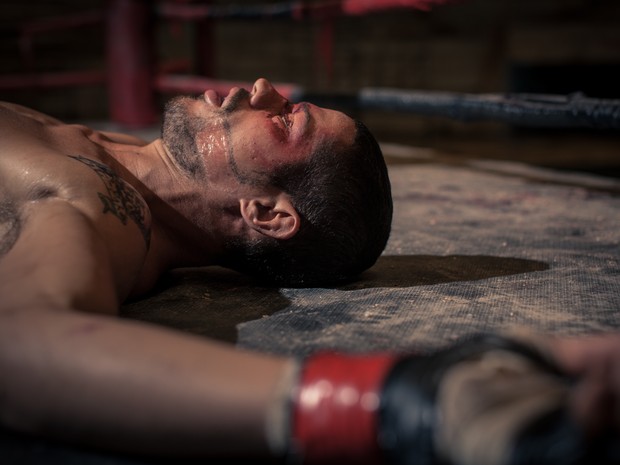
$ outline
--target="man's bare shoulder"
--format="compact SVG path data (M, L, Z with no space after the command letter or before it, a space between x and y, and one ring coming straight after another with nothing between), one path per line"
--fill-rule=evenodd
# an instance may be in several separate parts
M43 129L48 129L53 128L60 131L73 129L73 133L81 133L96 142L108 142L141 146L147 145L149 142L135 136L117 132L105 130L94 130L83 125L79 124L67 124L55 118L27 107L13 103L0 101L0 133L4 130L14 130L24 124L28 126L28 131L32 131L36 128Z
M19 115L33 119L46 124L63 124L60 120L27 107L18 104L2 101L0 101L0 122L4 121L8 118L12 118L12 115Z

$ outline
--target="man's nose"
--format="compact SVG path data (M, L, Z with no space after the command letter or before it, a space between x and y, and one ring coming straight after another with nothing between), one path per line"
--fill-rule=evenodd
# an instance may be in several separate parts
M274 113L280 113L288 101L274 89L270 82L263 78L259 78L254 84L250 99L250 104L253 108L257 109L270 111Z

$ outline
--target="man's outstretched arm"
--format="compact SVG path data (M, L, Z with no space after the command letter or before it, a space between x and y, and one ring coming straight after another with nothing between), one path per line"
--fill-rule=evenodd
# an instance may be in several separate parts
M150 325L113 318L96 313L115 313L117 304L116 287L105 241L100 237L89 219L68 203L52 201L40 214L22 217L19 236L0 260L0 399L0 423L10 428L104 448L150 454L267 454L266 423L281 381L294 365L292 361L242 352L230 347Z
M1 416L4 425L15 429L109 449L150 454L235 455L240 454L263 455L268 453L266 430L270 406L277 404L278 384L292 367L290 361L237 351L231 347L140 323L58 309L29 308L0 313L0 366L3 397Z

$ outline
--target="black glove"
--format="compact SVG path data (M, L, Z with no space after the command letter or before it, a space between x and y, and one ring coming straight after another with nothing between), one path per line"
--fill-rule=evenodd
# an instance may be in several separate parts
M391 463L397 465L411 465L452 464L456 465L587 464L618 463L611 461L609 438L601 438L589 443L568 413L567 402L573 381L561 372L552 362L531 346L514 340L493 336L481 336L426 357L411 357L400 360L392 369L383 388L379 425L379 444Z
M617 436L607 433L588 439L572 420L568 408L568 399L574 381L559 370L551 360L533 346L516 340L493 336L481 336L430 355L401 356L392 354L366 356L329 353L312 356L304 364L300 381L294 392L291 450L306 463L425 465L528 465L541 464L584 465L619 464Z

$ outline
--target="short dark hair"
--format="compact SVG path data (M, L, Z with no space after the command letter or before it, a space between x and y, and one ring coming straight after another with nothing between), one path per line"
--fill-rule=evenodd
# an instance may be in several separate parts
M356 132L353 144L336 154L332 145L324 145L311 156L309 161L301 165L285 167L273 175L270 184L287 192L291 197L301 219L300 229L292 239L278 240L266 237L256 242L233 241L227 245L227 252L222 265L281 286L312 286L332 284L348 281L373 265L384 249L390 234L393 208L390 183L386 165L379 144L364 124L356 120Z

